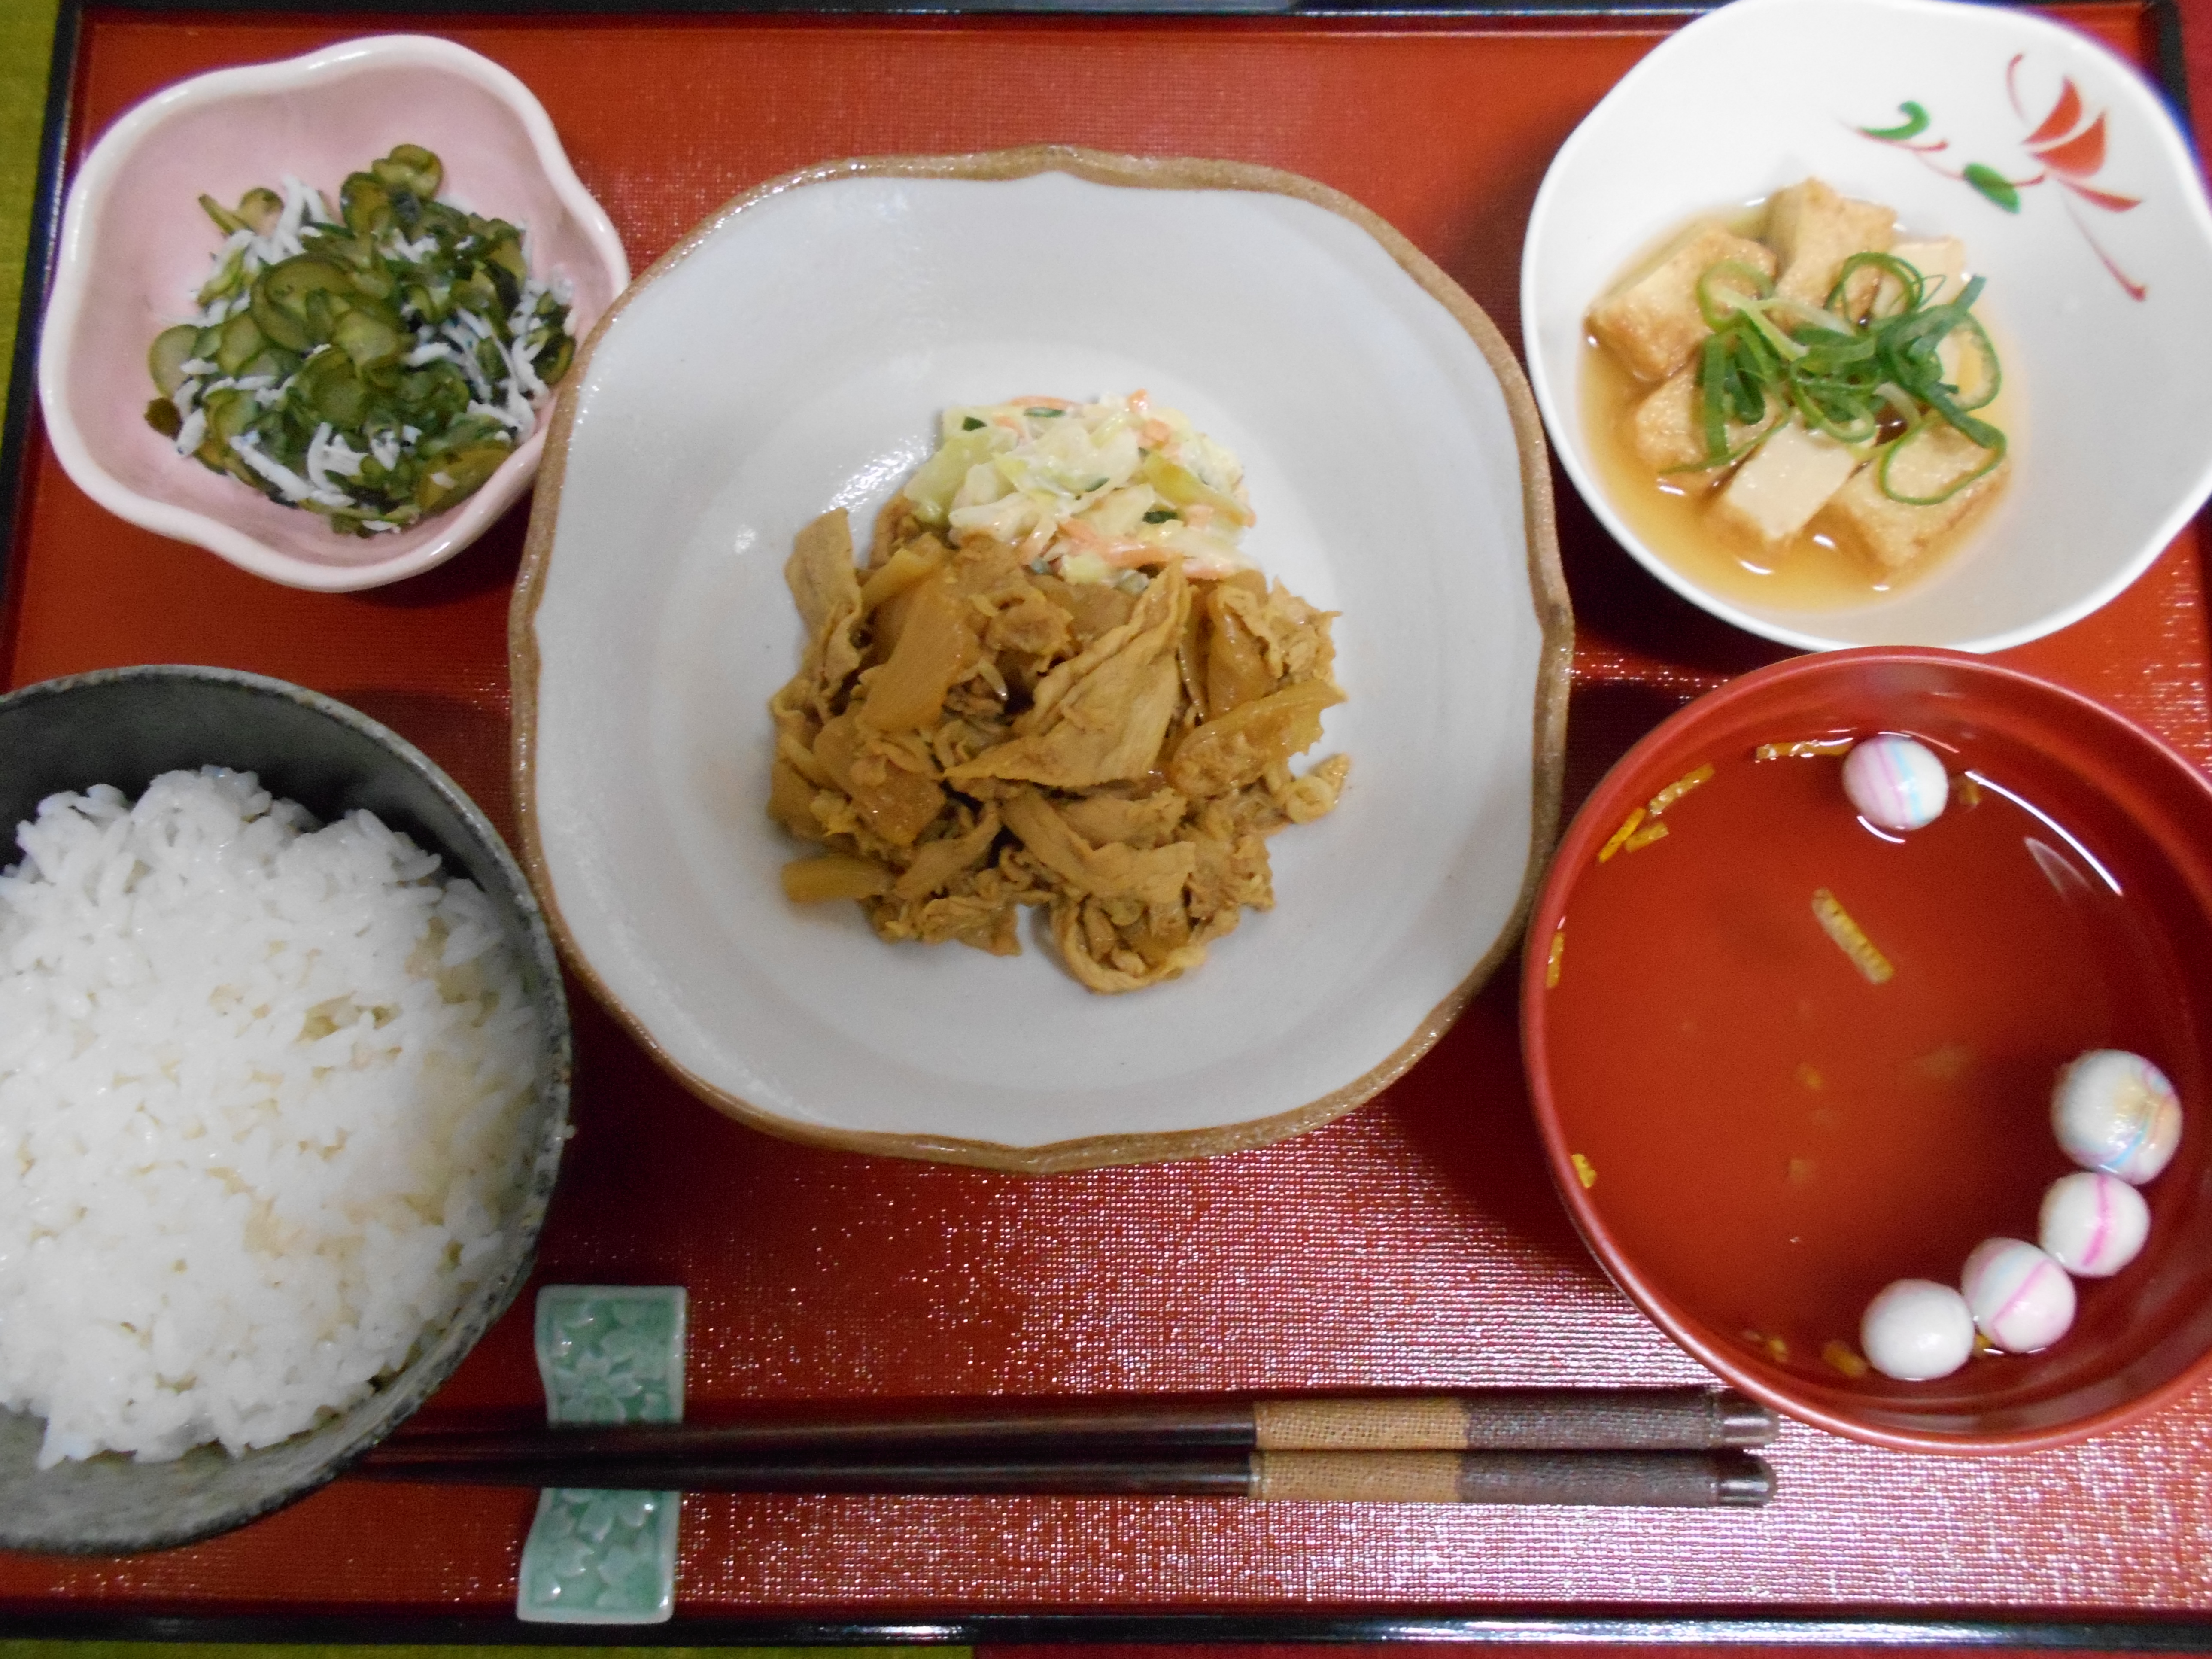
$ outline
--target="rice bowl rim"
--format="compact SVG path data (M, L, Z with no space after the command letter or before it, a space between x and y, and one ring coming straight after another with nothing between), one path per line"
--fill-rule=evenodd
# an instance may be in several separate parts
M388 1382L327 1423L230 1460L242 1462L320 1435L331 1440L319 1462L302 1480L209 1519L182 1525L155 1525L127 1536L67 1537L18 1529L7 1507L0 1504L0 1548L66 1554L131 1553L180 1547L228 1532L293 1503L331 1481L418 1409L505 1313L529 1279L568 1135L574 1040L558 955L532 888L505 840L471 797L429 757L392 730L342 702L290 682L244 671L193 665L138 665L55 678L0 694L0 714L118 684L194 682L291 703L367 740L429 787L479 841L514 908L526 947L517 963L541 1020L533 1111L541 1125L526 1156L518 1207L501 1227L517 1239L507 1267L480 1280L432 1340ZM441 878L477 880L449 847L439 848ZM135 803L152 779L137 780L126 792ZM102 1454L101 1460L141 1464L120 1455ZM205 1454L207 1442L185 1455ZM160 1470L174 1463L143 1465Z
M568 964L626 1032L688 1091L726 1115L777 1139L847 1151L1032 1175L1194 1158L1259 1147L1315 1128L1361 1105L1400 1078L1439 1040L1521 939L1558 833L1564 784L1565 729L1573 637L1572 613L1558 545L1547 443L1533 390L1502 332L1459 284L1387 221L1348 195L1298 173L1257 164L1188 157L1149 157L1062 144L1035 144L981 153L848 158L802 167L743 191L702 220L616 298L591 330L556 394L509 615L512 768L521 860ZM1028 1146L927 1133L846 1129L805 1123L758 1107L678 1061L593 967L562 914L546 858L537 803L536 754L539 656L534 621L548 581L577 402L603 338L638 296L756 206L805 185L862 178L1005 182L1051 173L1098 185L1143 190L1233 191L1285 196L1341 216L1362 230L1466 331L1497 382L1514 433L1522 506L1527 578L1540 635L1533 709L1530 833L1519 891L1496 937L1463 979L1424 1015L1395 1050L1353 1081L1293 1109L1241 1122L1198 1129L1089 1135Z

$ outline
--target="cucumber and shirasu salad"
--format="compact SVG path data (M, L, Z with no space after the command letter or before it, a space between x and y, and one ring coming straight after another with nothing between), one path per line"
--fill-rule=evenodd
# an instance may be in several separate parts
M567 370L574 354L567 283L531 276L521 228L436 200L443 168L431 151L405 143L344 181L337 210L298 179L248 191L234 211L202 195L201 204L227 236L212 276L198 292L196 318L161 332L149 353L156 397L146 417L177 449L282 502L325 515L334 530L356 535L397 532L471 495L534 428L536 400Z

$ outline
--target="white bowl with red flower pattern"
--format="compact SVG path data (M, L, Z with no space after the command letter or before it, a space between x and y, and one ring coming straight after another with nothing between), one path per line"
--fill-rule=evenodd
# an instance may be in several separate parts
M1680 29L1624 77L1561 147L1538 194L1524 246L1522 304L1529 375L1556 452L1571 480L1614 538L1663 582L1730 623L1804 649L1891 643L1994 651L2038 637L2092 613L2142 574L2212 494L2212 216L2202 173L2160 95L2138 70L2081 31L2020 10L1943 0L1736 0ZM2014 476L1989 513L1925 574L1832 609L1756 603L1713 592L1656 553L1610 500L1589 428L1583 373L1589 307L1640 255L1698 215L1747 207L1807 177L1896 209L1901 234L1959 236L1987 286L1976 307L2002 354Z

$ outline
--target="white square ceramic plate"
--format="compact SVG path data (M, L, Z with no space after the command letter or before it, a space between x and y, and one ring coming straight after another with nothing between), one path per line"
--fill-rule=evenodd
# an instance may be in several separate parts
M1278 1139L1366 1099L1433 1042L1514 938L1556 817L1570 628L1534 407L1507 349L1474 305L1397 234L1334 191L1267 169L1036 149L973 157L836 164L769 185L723 210L635 283L588 344L556 414L514 617L518 791L528 862L574 963L630 1029L706 1099L770 1132L866 1150L1034 1170L1189 1156ZM1339 611L1337 675L1349 694L1314 752L1352 755L1351 784L1334 814L1271 842L1277 905L1215 945L1205 966L1174 983L1111 998L1083 989L1034 932L1020 957L879 942L856 906L791 906L777 871L803 850L766 817L770 694L795 671L802 630L781 574L796 531L830 506L847 506L860 529L932 446L941 407L1042 393L1093 398L1143 388L1240 455L1259 520L1246 548L1296 592Z

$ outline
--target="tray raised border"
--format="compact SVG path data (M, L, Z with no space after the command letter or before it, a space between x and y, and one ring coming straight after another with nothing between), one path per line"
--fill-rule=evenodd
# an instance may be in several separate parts
M1320 1610L1278 1615L1214 1611L1133 1614L1053 1613L951 1613L927 1609L853 1620L796 1615L684 1618L652 1626L539 1626L483 1616L185 1615L48 1611L0 1617L0 1627L10 1639L311 1644L441 1644L635 1648L1081 1645L1153 1646L1367 1645L1386 1643L1668 1648L1979 1650L2011 1656L2047 1653L2195 1654L2212 1651L2212 1622L2152 1619L2075 1621L1947 1617L1884 1618L1626 1608L1602 1613L1504 1609L1474 1614L1422 1607L1389 1612Z
M1283 18L1575 21L1688 19L1726 0L475 0L461 9L431 0L59 0L55 21L14 347L0 434L0 617L7 612L22 501L21 480L32 430L38 327L45 311L58 243L67 150L84 15L91 9L155 14L247 14L305 10L329 15L427 16L445 20L470 15L833 15L890 16L997 15ZM2180 0L2133 0L2153 34L2154 79L2186 134L2194 134ZM2027 10L2051 7L2057 0L1984 0ZM6 668L6 646L0 643L0 672Z
M1061 1644L1367 1644L1384 1642L1677 1647L1965 1648L2014 1652L2212 1653L2212 1620L2145 1616L2115 1620L1995 1618L1938 1610L1908 1617L1728 1609L1487 1607L1478 1613L1419 1604L1395 1610L1315 1608L1279 1614L1199 1608L1171 1613L964 1613L928 1608L850 1620L785 1613L678 1618L666 1625L608 1627L539 1626L482 1614L166 1613L89 1607L0 1607L0 1635L13 1639L146 1642L762 1647ZM89 10L188 16L305 11L335 17L615 15L1111 16L1233 18L1562 21L1687 20L1725 0L477 0L460 12L434 0L59 0L56 16L17 326L0 449L0 617L7 611L33 432L37 342L57 249L82 29ZM2112 0L2136 7L2152 35L2154 77L2186 133L2193 133L2181 0ZM2057 9L2051 0L1987 0L2025 9Z

